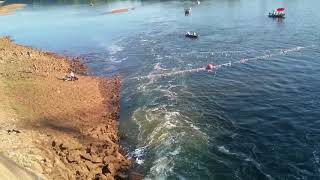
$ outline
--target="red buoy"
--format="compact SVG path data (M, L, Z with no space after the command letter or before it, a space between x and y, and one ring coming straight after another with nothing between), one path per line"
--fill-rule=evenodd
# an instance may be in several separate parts
M214 65L212 64L208 64L206 68L206 70L212 70L214 67Z

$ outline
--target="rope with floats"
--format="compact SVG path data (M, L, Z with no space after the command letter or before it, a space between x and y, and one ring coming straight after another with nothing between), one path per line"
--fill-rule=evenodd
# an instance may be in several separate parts
M165 77L183 74L188 73L192 73L206 71L214 71L220 68L224 67L228 67L233 65L234 64L244 64L250 61L267 59L268 58L279 55L286 55L291 52L297 52L309 47L314 47L314 45L310 46L305 46L307 47L296 46L298 47L282 50L279 51L281 52L267 54L265 55L255 57L251 58L243 58L237 61L232 61L234 62L229 61L228 63L218 64L220 65L209 64L205 67L203 67L192 69L176 71L172 72L168 72L156 74L152 74L144 76L130 78L128 79L135 80L140 80L158 78Z

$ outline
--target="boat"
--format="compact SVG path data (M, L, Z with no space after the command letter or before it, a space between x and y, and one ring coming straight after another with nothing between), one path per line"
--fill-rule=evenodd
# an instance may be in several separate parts
M185 16L186 16L190 15L191 11L191 8L187 8L186 10L185 8Z
M188 32L187 32L185 36L189 38L198 38L199 36L197 33L193 32L192 33Z
M269 13L268 17L275 18L284 18L285 16L285 12L284 14L285 8L278 8L271 13Z

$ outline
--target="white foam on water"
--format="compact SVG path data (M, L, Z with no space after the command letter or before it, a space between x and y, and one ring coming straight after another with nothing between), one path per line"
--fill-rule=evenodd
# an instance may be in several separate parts
M140 119L138 114L142 111L142 108L138 108L133 112L132 119L132 120L136 122L138 126L139 131L138 138L139 141L142 141L142 137L141 134L143 133L142 124L138 122L140 122Z
M140 158L136 158L135 162L140 165L144 163L144 159Z
M181 146L180 146L172 152L169 152L170 155L175 156L179 154L180 154L181 150Z
M171 159L171 157L164 156L156 160L153 164L153 165L150 170L150 175L151 173L152 177L147 177L147 179L149 178L153 179L155 178L161 180L159 179L163 179L165 180L169 174L173 172L174 163Z
M107 46L107 51L108 51L110 55L114 55L118 53L119 52L123 51L124 48L120 46L114 44L112 45L108 47Z
M148 149L151 149L155 156L146 179L165 179L170 175L172 175L175 164L175 159L181 152L182 148L179 143L183 142L186 137L191 137L185 134L192 134L192 138L207 140L209 139L206 134L202 132L200 127L196 126L193 122L177 110L170 107L171 100L178 97L176 90L175 85L169 87L165 86L158 86L154 83L157 78L197 72L205 71L205 67L183 70L170 69L170 71L162 67L160 61L154 65L153 70L146 76L131 78L137 80L146 79L150 81L144 81L138 84L138 89L146 95L149 93L159 92L160 93L159 97L154 97L154 99L146 105L137 109L133 112L132 119L136 122L139 127L139 132L138 139L139 143L138 148L134 151L132 156L137 164L144 164L144 158L148 152ZM224 67L228 67L234 64L247 63L251 61L268 59L273 56L280 55L285 55L291 52L300 51L306 47L296 47L294 48L281 50L275 53L269 52L262 55L250 58L243 58L237 61L229 62L221 64L215 66L215 70ZM232 152L224 146L219 146L218 150L223 153L238 157L244 161L252 162L267 178L271 179L271 176L263 172L261 165L253 159L244 154L240 153ZM168 102L162 103L158 99L165 97L173 97L173 99L170 98ZM187 132L177 132L176 129L181 128L187 128Z
M156 59L159 60L163 59L164 58L159 55L156 55Z
M313 157L315 162L314 162L316 170L317 170L320 175L320 170L319 166L320 160L319 154L315 149L313 152Z
M207 143L209 139L209 136L207 134L200 130L202 129L195 125L194 124L192 121L193 120L188 117L184 117L183 120L186 124L185 125L189 128L190 128L191 131L193 131L193 133L197 135L199 138L200 139L206 142Z
M140 165L144 163L145 149L147 147L138 147L140 148L136 148L133 152L129 153L129 159L134 159L135 163L139 165Z
M159 136L163 133L165 133L169 130L175 127L176 127L176 123L179 122L175 119L181 114L178 112L171 112L166 109L166 105L157 105L159 106L153 108L149 108L145 106L141 108L136 109L133 113L132 118L138 125L139 127L139 132L138 137L139 141L140 141L149 146L154 142L152 141L158 140ZM151 134L145 134L146 126L150 125L151 124L157 124L157 126L152 130Z
M254 50L247 50L239 51L241 50L237 51L217 51L209 49L204 49L199 51L193 50L191 52L175 53L171 53L169 54L174 55L189 56L194 54L197 55L199 54L204 55L218 55L227 56L231 56L231 54L241 54L253 52L257 52Z
M273 179L272 176L264 172L262 169L263 168L262 165L255 160L242 153L236 153L232 152L224 146L220 146L219 145L218 150L221 152L226 154L235 156L243 160L244 161L250 162L263 174L269 179Z
M164 117L160 121L162 122L158 122L158 124L153 130L151 134L150 133L146 139L145 139L148 146L161 144L161 142L166 143L165 141L169 135L169 131L174 128L178 126L176 125L179 123L177 119L180 114L179 112L174 112L163 111L157 113L164 113ZM149 117L152 117L153 121L159 121L159 118L163 117L158 115L152 116L152 114L150 114ZM146 113L149 113L148 109Z
M108 57L108 61L111 62L116 63L120 63L125 60L128 58L126 58L118 59L113 56L109 56L111 57Z
M121 59L118 59L116 56L117 53L123 51L124 49L124 48L115 44L113 44L111 45L106 48L108 53L107 61L115 63L120 63L126 60L127 59L129 58L127 57Z
M200 130L200 128L191 123L190 125L193 129L198 130Z
M153 74L145 76L138 77L132 78L131 79L141 80L146 79L152 79L156 78L165 77L177 75L188 73L191 73L203 71L206 69L203 67L201 68L199 68L187 70L183 70L170 72L159 74Z
M187 130L189 134L193 134L193 136L198 136L200 137L195 139L202 139L203 134L198 127L190 125L188 120L187 121L188 117L184 117L179 111L173 111L159 105L159 106L152 108L145 106L136 111L133 116L135 120L139 126L139 136L141 137L140 141L146 149L150 148L155 154L155 158L146 179L162 178L165 179L170 175L174 173L172 170L175 164L175 158L182 152L182 148L179 144L184 141L185 138L188 137L185 132L178 132L174 129L182 127L191 127ZM137 149L135 154L143 154L148 151L141 151L141 149ZM148 125L156 125L156 126L146 132L146 128L151 127ZM141 158L143 161L143 157L139 157L139 161ZM137 158L134 162L138 163ZM140 114L145 114L144 116Z
M175 132L176 128L189 126L192 132L188 132L205 140L209 139L205 133L201 132L201 129L192 123L193 122L176 110L170 110L165 106L155 103L158 99L156 98L151 104L155 105L156 107L151 108L147 106L143 106L142 108L138 108L133 114L133 120L139 125L139 132L138 139L141 143L140 147L148 148L151 147L155 154L155 159L147 177L157 177L164 179L170 175L174 166L174 161L173 157L178 155L181 150L176 147L177 143L181 142L185 136ZM134 79L149 79L148 83L140 83L140 89L145 93L157 91L161 94L161 97L167 96L168 97L177 97L177 95L174 91L174 87L169 88L161 86L154 87L154 81L156 78L196 72L205 71L205 67L185 70L173 70L170 72L163 72L168 70L162 67L160 61L154 65L153 71L149 73L149 75L136 78ZM304 47L297 47L295 48L282 50L277 53L271 53L251 58L244 58L237 61L216 65L215 69L232 66L232 64L242 63L246 63L250 61L266 59L276 55L284 55L290 52L299 51ZM224 145L217 148L222 152L231 155L239 157L245 161L251 161L259 170L261 169L260 164L245 155L231 152ZM143 151L139 148L137 148L134 156L136 164L142 164L144 161L144 156L147 151ZM160 71L162 73L155 74ZM266 174L267 177L270 176ZM146 129L151 128L153 129Z
M155 70L168 70L166 69L161 67L161 63L159 62L155 64L154 69Z
M319 156L316 150L314 151L313 152L313 156L316 163L319 164L320 160Z
M220 151L227 154L230 154L230 151L229 150L224 147L226 146L219 146L218 149ZM233 153L232 152L232 154L233 154Z
M141 147L147 148L145 149L137 148L133 154L135 154L135 162L138 163L142 162L144 156L147 151L144 151L149 148L155 153L155 159L152 163L150 170L146 179L154 179L156 176L156 179L160 178L166 179L169 175L173 173L172 169L174 166L174 157L180 154L182 149L179 143L183 141L184 138L186 138L185 132L176 132L175 129L181 127L186 126L186 123L182 120L186 118L178 111L167 110L166 106L162 106L158 105L157 107L150 108L146 106L139 108L134 112L133 116L133 120L135 120L139 126L139 140L142 144ZM198 128L194 128L196 129L191 129L196 132L188 132L197 135ZM147 131L146 128L150 128L150 124L152 129ZM138 154L144 154L141 156Z
M148 82L146 82L138 84L137 91L144 93L142 94L147 94L153 91L155 90L153 88L148 88L151 86L152 87L152 86L154 83L156 79L154 79L150 78Z

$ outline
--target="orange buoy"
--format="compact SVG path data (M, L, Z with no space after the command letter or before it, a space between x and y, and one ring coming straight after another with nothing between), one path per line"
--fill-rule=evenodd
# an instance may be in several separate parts
M212 64L208 64L206 68L206 70L210 70L214 69L214 65Z

